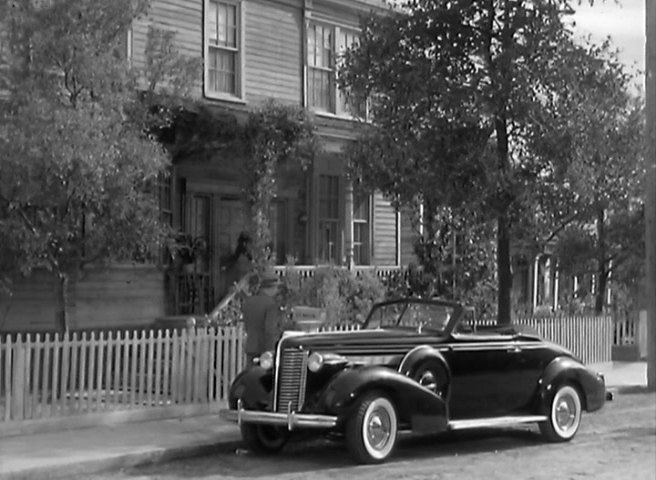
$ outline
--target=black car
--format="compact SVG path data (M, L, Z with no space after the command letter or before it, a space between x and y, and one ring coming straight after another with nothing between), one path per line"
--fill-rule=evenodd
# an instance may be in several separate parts
M279 341L275 352L265 352L256 363L240 373L231 386L227 409L221 412L222 418L239 422L244 442L255 452L273 452L281 449L292 433L298 431L335 434L343 438L356 460L363 463L383 462L392 454L400 429L423 433L537 422L546 440L557 442L572 440L579 427L582 411L592 412L601 408L606 400L604 376L590 371L569 351L537 336L511 327L474 330L463 320L465 309L457 303L436 300L404 299L375 304L359 331L311 333L286 332Z

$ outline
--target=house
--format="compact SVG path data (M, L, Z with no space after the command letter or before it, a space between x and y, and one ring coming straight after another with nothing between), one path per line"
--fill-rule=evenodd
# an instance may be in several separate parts
M322 263L360 268L375 267L387 271L401 268L414 261L413 246L414 233L408 217L395 210L380 194L360 195L345 176L344 147L356 137L355 127L366 112L349 104L337 88L335 78L339 51L357 39L359 15L374 9L386 9L383 0L152 0L148 16L135 21L126 36L125 53L136 66L143 63L149 25L174 32L176 47L185 57L203 59L204 69L193 92L209 108L237 122L268 100L306 108L313 113L324 150L307 169L284 169L278 177L274 208L270 213L273 247L279 266L291 257L296 265L309 270ZM241 233L248 233L250 225L240 178L240 157L224 149L198 154L189 151L174 158L171 174L160 186L161 216L174 228L207 245L206 252L190 272L163 261L87 269L69 285L70 316L72 328L123 327L149 324L156 318L168 314L209 312L243 271L233 265ZM43 272L35 272L31 277L14 285L12 296L0 295L0 331L51 330L54 324L54 280ZM554 305L554 269L542 261L516 259L514 288L516 302L532 306ZM193 135L178 124L174 135ZM196 112L186 112L192 119Z
M381 194L359 195L345 177L343 148L355 138L356 116L335 84L338 53L357 39L360 14L385 7L382 0L152 0L148 16L135 21L127 37L126 51L133 64L142 64L149 25L175 32L176 47L185 56L203 58L204 70L193 92L211 109L230 115L237 121L271 98L282 104L305 107L313 113L323 149L307 169L287 169L279 174L271 224L273 247L278 265L293 257L295 265L313 266L325 264L398 268L412 260L412 232L408 222ZM165 264L129 265L86 271L71 284L71 323L76 328L146 324L160 315L208 311L220 300L236 277L229 259L234 256L240 235L250 230L240 179L240 159L221 149L202 158L192 152L174 159L171 174L160 186L161 214L174 228L206 243L206 253L191 273ZM24 284L16 284L13 297L0 300L0 330L48 329L52 315L48 276L36 275Z

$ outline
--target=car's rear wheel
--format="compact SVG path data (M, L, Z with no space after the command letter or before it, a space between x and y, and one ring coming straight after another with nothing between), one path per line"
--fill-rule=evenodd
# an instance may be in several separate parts
M392 453L396 444L398 429L398 422L396 410L390 398L381 392L370 392L358 400L353 413L347 422L345 431L347 447L355 460L361 463L380 463L386 460Z
M582 412L582 404L579 392L576 387L570 384L564 384L555 389L550 401L547 421L539 423L542 434L548 441L555 442L563 442L571 440L577 432L580 425Z
M243 440L249 449L255 453L260 454L272 454L281 450L285 445L289 439L290 433L287 428L268 425L247 424L243 422L240 427Z

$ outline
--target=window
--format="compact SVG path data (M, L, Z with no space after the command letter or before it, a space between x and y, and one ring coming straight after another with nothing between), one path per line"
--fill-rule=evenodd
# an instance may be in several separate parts
M358 35L355 31L319 23L310 23L307 32L307 106L317 111L341 115L352 115L361 116L365 113L364 102L355 101L338 90L336 80L337 70L341 54L349 47L357 42Z
M241 46L240 33L240 16L239 3L231 1L206 0L206 40L205 63L205 92L208 97L241 97L241 61L240 50Z
M331 112L334 108L333 99L334 81L333 64L333 28L317 24L312 24L308 30L308 102L309 106L316 109Z
M352 96L347 95L345 91L338 90L338 98L337 113L347 114L356 117L364 118L366 113L366 102ZM343 55L348 49L358 44L358 34L355 32L341 29L339 32L338 46L339 60ZM342 63L340 59L337 64Z
M354 197L353 220L353 261L355 265L369 265L369 234L370 198L368 195L356 195Z
M318 257L320 261L327 263L338 263L339 257L338 241L340 237L339 220L340 222L339 205L339 176L331 175L320 175L319 180L319 193L318 238Z

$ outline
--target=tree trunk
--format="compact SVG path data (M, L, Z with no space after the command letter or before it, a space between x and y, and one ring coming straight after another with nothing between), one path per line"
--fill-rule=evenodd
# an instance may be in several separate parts
M497 322L500 324L507 324L511 323L511 300L512 278L511 266L509 221L507 211L510 206L502 205L503 211L498 212L497 221L497 263L498 285L498 301ZM495 122L495 127L497 139L498 169L503 178L508 168L508 140L507 121L504 115L499 115Z
M608 279L608 270L606 267L606 253L605 244L606 240L605 235L605 209L599 209L597 213L597 232L598 252L597 265L598 288L595 295L595 314L599 315L603 313L605 302L605 296Z
M512 277L510 255L510 247L509 228L506 215L499 215L497 222L497 258L498 280L498 303L497 322L500 324L511 324L511 299Z
M57 276L58 283L57 284L57 309L55 313L55 322L57 330L64 333L68 332L70 327L68 315L68 287L69 279L67 273L59 273Z

